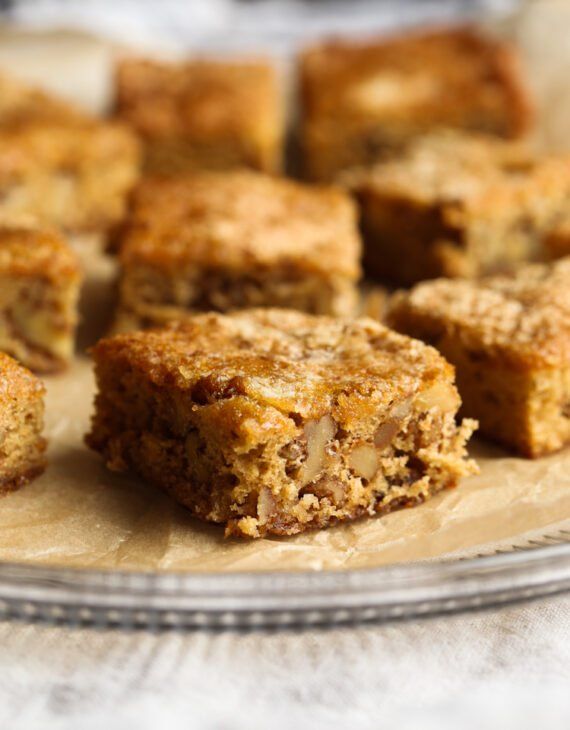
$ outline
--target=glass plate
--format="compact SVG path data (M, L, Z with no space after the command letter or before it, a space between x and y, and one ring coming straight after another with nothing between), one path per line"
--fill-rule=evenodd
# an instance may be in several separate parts
M570 532L562 531L492 555L350 571L241 573L210 575L186 573L138 573L45 567L0 562L0 618L58 624L103 627L166 629L204 628L213 629L235 628L246 629L318 625L327 626L358 622L385 621L484 608L561 593L570 589Z
M203 628L214 629L334 625L355 622L395 620L488 607L561 593L570 589L570 532L559 531L494 554L348 571L240 573L222 574L164 573L141 573L62 568L0 562L0 618L57 624L105 627L165 629ZM315 4L290 3L291 12L281 15L284 5L278 2L279 17L272 15L271 4L236 10L228 18L229 26L194 36L194 48L233 50L237 47L265 49L286 57L299 42L326 33L388 28L405 24L478 15L483 6L496 3L475 3L474 9L459 1L436 3L377 3L363 0L359 4L346 3L344 11L332 17ZM161 11L162 39L174 48L187 48L192 31ZM96 24L99 30L112 34L119 26L110 16L100 15ZM156 23L151 23L149 39L156 36ZM83 91L84 82L82 73L76 90ZM65 74L66 87L71 79ZM94 30L92 17L88 26Z

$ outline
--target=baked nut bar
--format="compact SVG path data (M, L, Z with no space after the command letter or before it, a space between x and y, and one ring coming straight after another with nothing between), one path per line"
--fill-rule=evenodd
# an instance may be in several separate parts
M520 146L485 136L453 132L430 134L415 141L399 159L381 163L369 169L345 173L345 180L352 188L360 205L362 230L365 243L364 268L369 275L392 280L405 285L440 276L469 278L507 270L519 262L544 259L548 254L543 240L570 208L570 156L537 156Z
M117 223L124 215L127 196L139 173L139 143L131 131L117 124L98 122L71 125L67 123L41 122L22 125L3 130L0 136L0 221L15 223L31 218L41 224L53 225L70 232L104 231Z
M287 310L252 310L231 315L202 314L163 329L118 336L101 341L94 349L98 394L88 445L102 453L110 469L121 471L130 469L161 488L202 519L226 525L226 534L255 538L270 534L287 535L417 504L475 470L472 462L466 459L465 445L475 425L470 420L457 427L455 417L460 402L454 383L453 368L432 348L397 334L370 319L347 320L313 316Z
M482 433L527 457L536 457L556 451L570 442L570 257L551 264L528 265L512 276L493 277L476 282L443 279L419 284L409 293L395 294L388 320L396 329L433 345L456 367L458 387L464 404L464 413L479 420Z
M415 137L441 128L459 129L483 132L505 138L516 138L525 135L533 122L532 104L524 84L516 52L507 42L483 35L471 27L451 27L367 40L333 40L313 46L300 54L299 69L302 109L301 139L308 177L328 181L343 169L376 161L379 157L397 154Z
M331 188L316 188L250 171L204 172L169 179L153 177L142 181L133 196L130 214L118 237L121 264L118 327L123 330L162 324L193 311L222 311L260 306L280 306L320 314L352 314L357 300L356 284L360 274L360 245L354 204L344 192Z
M42 435L44 411L44 388L40 380L25 368L17 363L9 356L0 351L0 494L16 489L44 471L46 462L45 455L46 443Z
M41 372L52 372L64 368L73 354L75 328L77 321L77 303L81 278L79 263L76 255L58 233L46 230L0 226L0 350L8 353L33 370Z
M281 169L284 128L283 104L275 70L268 60L193 60L177 63L160 62L147 59L127 58L118 64L116 76L116 108L118 116L133 127L145 143L147 169L152 172L173 173L196 169L225 169L237 167L247 167L273 173Z

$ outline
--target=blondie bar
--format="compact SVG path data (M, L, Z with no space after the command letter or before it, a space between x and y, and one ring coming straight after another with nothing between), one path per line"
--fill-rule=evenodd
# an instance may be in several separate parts
M454 486L460 477L473 471L475 465L466 458L465 445L475 423L468 421L457 427L455 417L460 401L454 383L453 368L432 348L397 334L370 319L349 320L313 316L287 310L252 310L231 315L202 314L160 330L122 335L101 341L94 349L98 394L88 445L103 454L111 470L133 470L168 493L202 519L226 525L226 534L258 538L268 534L286 535L420 503L443 488Z
M504 271L521 261L540 260L547 255L544 239L570 207L570 156L537 156L516 145L485 136L453 132L430 134L415 141L400 158L362 170L345 174L345 179L352 188L360 205L362 229L365 242L364 268L368 274L406 284L440 276L467 278Z
M46 443L42 436L44 409L44 388L38 378L7 355L0 351L0 494L18 488L42 472L46 463L45 457Z
M398 330L435 346L456 367L458 387L463 401L465 414L478 419L483 433L528 457L536 457L558 450L570 441L570 257L553 263L528 265L513 275L493 277L475 282L442 279L417 285L411 292L396 294L387 321Z
M33 370L44 372L61 370L73 354L74 336L77 319L77 303L81 276L79 264L76 254L57 233L46 230L0 226L0 350L5 351Z
M151 178L143 180L134 193L130 214L118 237L121 264L118 327L123 330L161 324L192 311L239 309L260 306L282 306L320 314L352 314L357 300L356 284L360 273L360 245L354 204L346 194L333 188L316 188L250 171L202 172L176 178Z
M468 27L458 27L363 41L330 41L308 48L300 57L299 70L302 105L301 139L307 174L311 179L330 180L342 169L376 161L379 157L397 154L413 137L441 128L453 128L483 132L508 138L518 137L528 132L533 116L531 103L522 79L516 52L505 42L485 36Z
M53 225L70 232L103 231L116 224L124 213L127 195L138 176L139 166L139 143L128 129L116 124L95 122L73 125L66 123L41 122L22 125L3 130L0 136L0 221L18 223L31 218L41 224Z
M139 59L125 59L118 65L116 78L117 94L116 104L118 116L138 131L145 144L147 169L153 172L168 173L186 171L190 169L225 169L244 166L272 173L281 169L284 128L283 104L275 70L267 60L228 60L224 61L194 60L178 63L170 63Z

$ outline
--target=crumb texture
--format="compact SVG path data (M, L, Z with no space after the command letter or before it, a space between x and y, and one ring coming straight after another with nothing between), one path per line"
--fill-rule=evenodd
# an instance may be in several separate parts
M44 391L43 385L35 376L4 353L0 353L0 494L18 488L43 471L46 463L45 456L46 443L42 436L44 409L43 397Z
M269 61L259 60L206 61L202 60L175 64L132 58L122 60L117 69L117 115L132 126L147 143L147 169L170 172L182 169L223 169L242 166L273 172L280 170L284 122L283 105L275 71Z
M398 159L345 173L343 180L353 190L361 205L365 247L365 269L373 276L384 276L405 284L439 276L456 277L473 277L508 270L521 262L550 259L563 252L563 246L550 238L551 232L561 227L570 200L570 156L534 155L520 145L487 136L446 131L427 135L412 143Z
M27 366L38 372L47 372L59 370L66 366L73 354L75 329L77 324L77 306L82 275L77 255L59 234L49 230L0 226L0 349L15 357Z
M399 153L411 139L434 130L446 128L483 132L505 138L518 138L530 129L534 117L532 105L514 49L506 43L466 27L414 33L360 42L329 41L307 49L300 57L300 80L303 104L303 140L309 176L320 179L330 179L342 169Z
M535 457L558 450L570 441L570 259L566 258L549 265L528 265L512 276L493 277L476 282L441 280L420 284L410 292L395 295L387 320L396 329L435 345L456 368L458 385L463 401L465 414L479 419L483 433L526 456Z
M287 534L419 503L438 490L452 485L475 467L465 457L465 443L475 425L469 421L458 427L454 419L459 403L451 368L434 349L394 333L372 320L348 321L279 310L259 310L231 315L203 314L163 330L119 336L99 342L94 352L99 390L89 445L103 453L111 469L133 469L168 492L203 519L225 524L227 533L255 537L268 533Z
M360 245L354 204L344 192L329 187L315 188L253 172L242 171L223 173L202 173L166 179L154 177L142 180L133 196L130 215L117 236L121 267L120 301L124 319L130 315L137 325L157 324L178 318L186 311L227 310L261 306L283 306L321 314L350 314L356 303L356 283L360 274Z

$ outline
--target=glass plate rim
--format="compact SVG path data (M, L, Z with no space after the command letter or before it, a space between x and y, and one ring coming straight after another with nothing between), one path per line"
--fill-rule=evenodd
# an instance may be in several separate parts
M316 571L271 571L222 573L129 571L70 567L59 567L0 561L0 617L9 620L22 620L53 624L130 628L229 628L242 629L297 626L330 625L411 618L489 607L570 591L570 544L558 544L467 558L451 558L360 569Z

